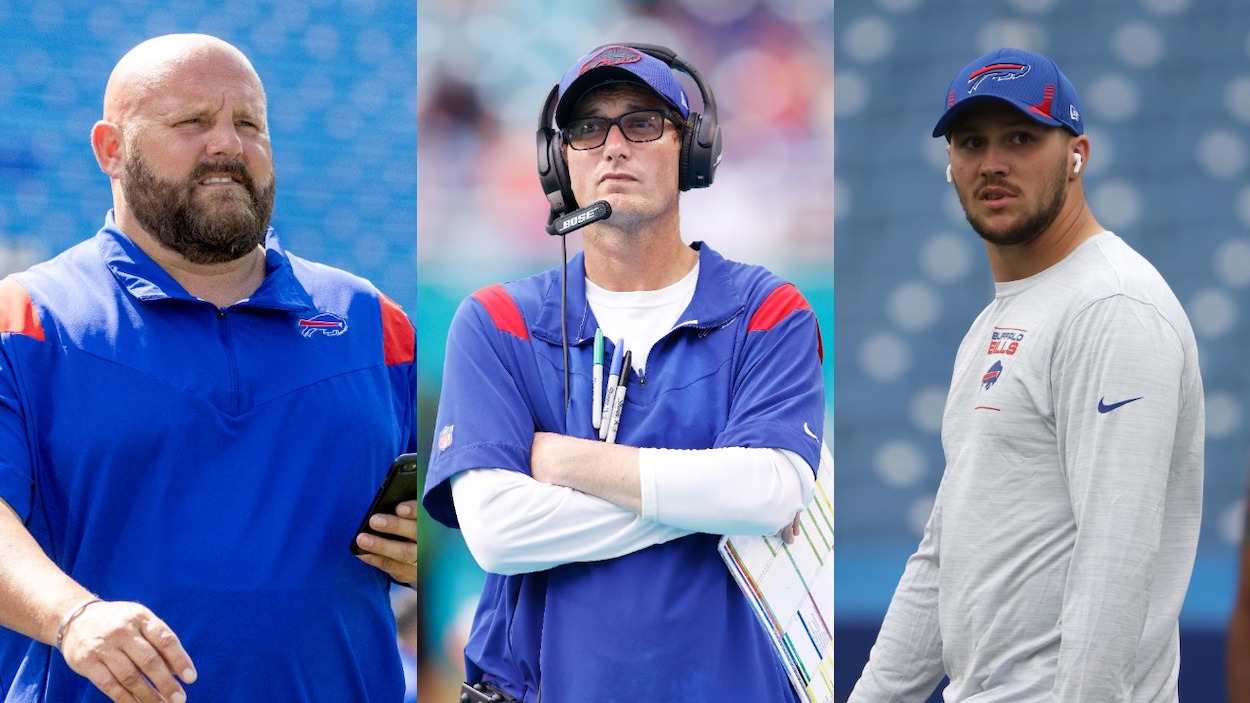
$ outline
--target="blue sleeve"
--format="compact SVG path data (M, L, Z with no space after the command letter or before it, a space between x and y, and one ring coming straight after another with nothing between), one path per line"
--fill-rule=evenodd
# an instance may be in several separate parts
M396 395L397 415L401 420L404 436L402 443L403 452L410 453L418 451L417 403L417 369L415 345L415 329L413 336L414 343L411 360L404 363L390 365L389 370Z
M814 471L818 468L824 421L824 394L820 337L816 317L808 304L792 285L786 283L770 292L754 309L747 312L749 317L740 367L735 379L728 423L718 438L716 446L766 447L789 450L804 458Z
M472 297L463 302L454 317L448 335L441 392L423 502L430 515L447 526L458 527L451 499L450 480L456 473L475 468L500 468L529 473L529 458L536 422L526 400L525 378L534 378L537 373L520 370L533 364L527 340L516 337L516 332L499 328L479 300Z
M20 398L12 347L14 343L38 343L18 336L5 334L0 345L0 496L17 514L24 521L29 518L32 507L34 482L29 443L27 437L24 408Z

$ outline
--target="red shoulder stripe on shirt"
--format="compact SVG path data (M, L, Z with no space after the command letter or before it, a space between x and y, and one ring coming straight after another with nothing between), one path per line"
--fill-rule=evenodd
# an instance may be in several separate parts
M379 294L381 305L385 365L407 364L415 361L415 331L407 316L399 305L383 294Z
M516 303L500 283L479 290L472 295L486 310L491 317L498 330L509 333L523 340L528 340L529 336L522 316Z
M753 314L748 324L748 332L769 330L790 314L800 310L812 310L811 306L793 284L788 283L779 287L769 294L765 300ZM823 344L818 326L817 331L817 350L818 356L823 362Z
M0 281L0 332L18 333L41 341L45 341L45 335L28 292L15 279L8 277Z
M784 284L770 293L764 301L754 313L749 321L748 332L769 330L791 313L798 310L811 310L810 306L802 295L793 284Z

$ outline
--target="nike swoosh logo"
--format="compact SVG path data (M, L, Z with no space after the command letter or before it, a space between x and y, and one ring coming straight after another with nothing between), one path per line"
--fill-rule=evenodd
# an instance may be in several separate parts
M805 422L803 426L804 432L814 440L820 440L811 430L807 422Z
M1142 398L1141 396L1109 404L1105 404L1105 398L1100 398L1098 405L1098 412L1104 414L1109 412L1129 403L1133 402Z

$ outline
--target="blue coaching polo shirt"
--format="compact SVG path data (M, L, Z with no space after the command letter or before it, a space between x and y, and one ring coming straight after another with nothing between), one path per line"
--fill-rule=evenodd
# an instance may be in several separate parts
M718 535L695 534L611 560L567 564L540 572L511 576L488 574L465 655L470 682L486 674L527 703L555 703L666 701L798 701L766 635L717 552ZM819 333L812 309L794 287L762 268L729 261L697 242L701 265L695 293L682 321L651 349L644 377L631 379L616 441L632 446L689 449L741 446L788 449L817 467L824 408ZM448 526L458 525L450 495L450 478L460 471L486 467L529 472L529 452L535 430L588 438L598 435L591 425L593 338L597 324L584 296L584 262L580 253L569 262L568 315L571 406L565 414L559 270L478 291L460 306L449 333L442 392L424 504L431 515Z
M393 457L415 446L415 333L403 311L361 278L285 254L272 231L266 239L266 278L251 298L223 309L194 298L117 229L110 214L101 232L52 260L0 282L0 497L16 510L47 554L70 576L106 600L137 600L170 625L196 664L199 680L187 688L191 701L399 701L404 693L386 574L359 561L348 549L356 529ZM48 645L29 644L6 701L107 701Z

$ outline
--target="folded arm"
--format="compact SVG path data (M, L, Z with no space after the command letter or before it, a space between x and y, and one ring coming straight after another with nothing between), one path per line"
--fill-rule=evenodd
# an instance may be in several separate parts
M540 482L525 474L511 470L486 468L462 472L452 479L452 496L464 539L474 557L484 570L505 575L539 571L567 563L615 558L686 535L689 531L648 520L637 513L604 500L569 488Z
M787 527L810 499L815 482L811 470L799 456L784 450L731 448L700 450L639 449L539 432L535 437L532 465L535 477L504 469L479 469L463 472L452 479L452 492L462 533L477 562L488 572L511 574L542 570L567 563L615 558L695 532L719 534L770 534Z
M731 447L695 450L640 448L609 444L550 433L536 433L531 458L531 470L536 479L599 497L661 523L696 531L717 534L772 534L786 526L810 501L814 487L814 471L799 455L783 449Z

